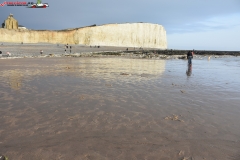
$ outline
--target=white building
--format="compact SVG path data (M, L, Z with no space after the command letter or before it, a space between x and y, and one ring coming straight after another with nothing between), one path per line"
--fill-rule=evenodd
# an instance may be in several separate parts
M27 29L25 26L19 25L18 24L18 29Z

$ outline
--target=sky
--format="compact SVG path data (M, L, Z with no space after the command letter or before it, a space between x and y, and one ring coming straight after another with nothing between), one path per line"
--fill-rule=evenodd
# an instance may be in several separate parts
M52 30L57 30L69 28L74 28L87 26L95 24L99 25L111 23L130 23L141 22L159 24L165 28L167 35L168 49L184 49L207 50L217 50L240 51L240 0L65 0L42 0L42 3L48 3L49 7L45 9L33 9L22 6L6 6L0 7L0 21L2 24L11 12L14 16L14 18L18 20L19 24L31 29L41 30L45 29ZM0 0L0 3L6 2L17 2L14 0ZM31 0L27 1L23 0L17 0L20 2L35 2L38 0Z

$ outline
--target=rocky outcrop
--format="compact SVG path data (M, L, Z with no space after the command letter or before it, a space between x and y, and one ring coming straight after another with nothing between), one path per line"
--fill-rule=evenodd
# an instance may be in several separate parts
M10 14L7 19L6 19L4 24L1 25L5 27L3 28L10 29L18 29L18 21L17 20L13 18L13 14Z
M0 29L0 42L13 42L36 43L41 42L69 44L82 44L86 45L114 46L133 47L154 48L166 49L167 45L166 32L163 26L157 24L143 23L127 23L125 24L108 24L100 26L93 26L68 30L53 31L45 30L40 31L32 30L12 30Z

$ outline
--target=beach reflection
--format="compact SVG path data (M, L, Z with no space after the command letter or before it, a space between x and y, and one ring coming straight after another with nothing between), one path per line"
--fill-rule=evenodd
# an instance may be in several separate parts
M29 58L28 60L22 59L17 59L13 60L15 65L11 67L7 66L2 67L3 70L0 70L0 78L1 82L6 82L4 83L9 84L12 89L17 90L21 89L23 83L34 79L40 76L59 76L63 75L79 77L84 78L94 78L108 80L123 80L132 81L143 80L147 80L161 76L165 70L165 60L152 60L116 58L54 58L49 59L31 59L31 64ZM26 66L21 65L26 62L24 61L28 61Z
M79 72L86 76L92 76L97 78L106 79L121 79L120 77L124 75L131 79L136 79L136 77L147 77L151 78L162 75L162 74L165 70L165 61L163 60L146 60L132 59L110 58L86 58L82 59L79 59L76 61L71 60L61 64L57 65L58 68L62 68L65 70L63 71L72 72Z
M188 64L188 67L186 73L187 76L191 76L192 72L192 64Z
M11 159L121 159L162 159L189 159L185 157L195 156L190 159L228 159L228 157L235 157L239 149L240 129L239 123L240 117L239 63L239 59L222 59L209 61L194 60L194 73L187 79L184 72L186 68L186 61L176 60L127 59L122 57L104 58L87 57L83 58L44 58L0 60L0 119L0 150ZM187 72L191 72L191 68L187 68Z
M1 70L0 73L0 81L3 86L10 86L11 89L16 90L20 90L22 88L24 81L24 79L31 77L26 70L18 69L11 69L1 68L5 70Z
M17 90L21 89L22 85L23 73L22 75L21 71L16 70L12 70L10 71L9 72L8 78L9 80L9 84L12 89Z

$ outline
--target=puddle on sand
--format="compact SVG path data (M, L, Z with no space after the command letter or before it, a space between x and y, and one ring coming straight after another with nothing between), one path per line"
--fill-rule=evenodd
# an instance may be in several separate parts
M187 61L181 60L158 60L117 58L50 58L1 60L0 67L0 111L1 115L0 120L0 150L11 159L46 159L141 159L182 159L186 158L227 159L237 157L240 150L240 129L239 125L240 103L239 58L229 58L205 60L193 60L192 72L190 76L186 75Z

